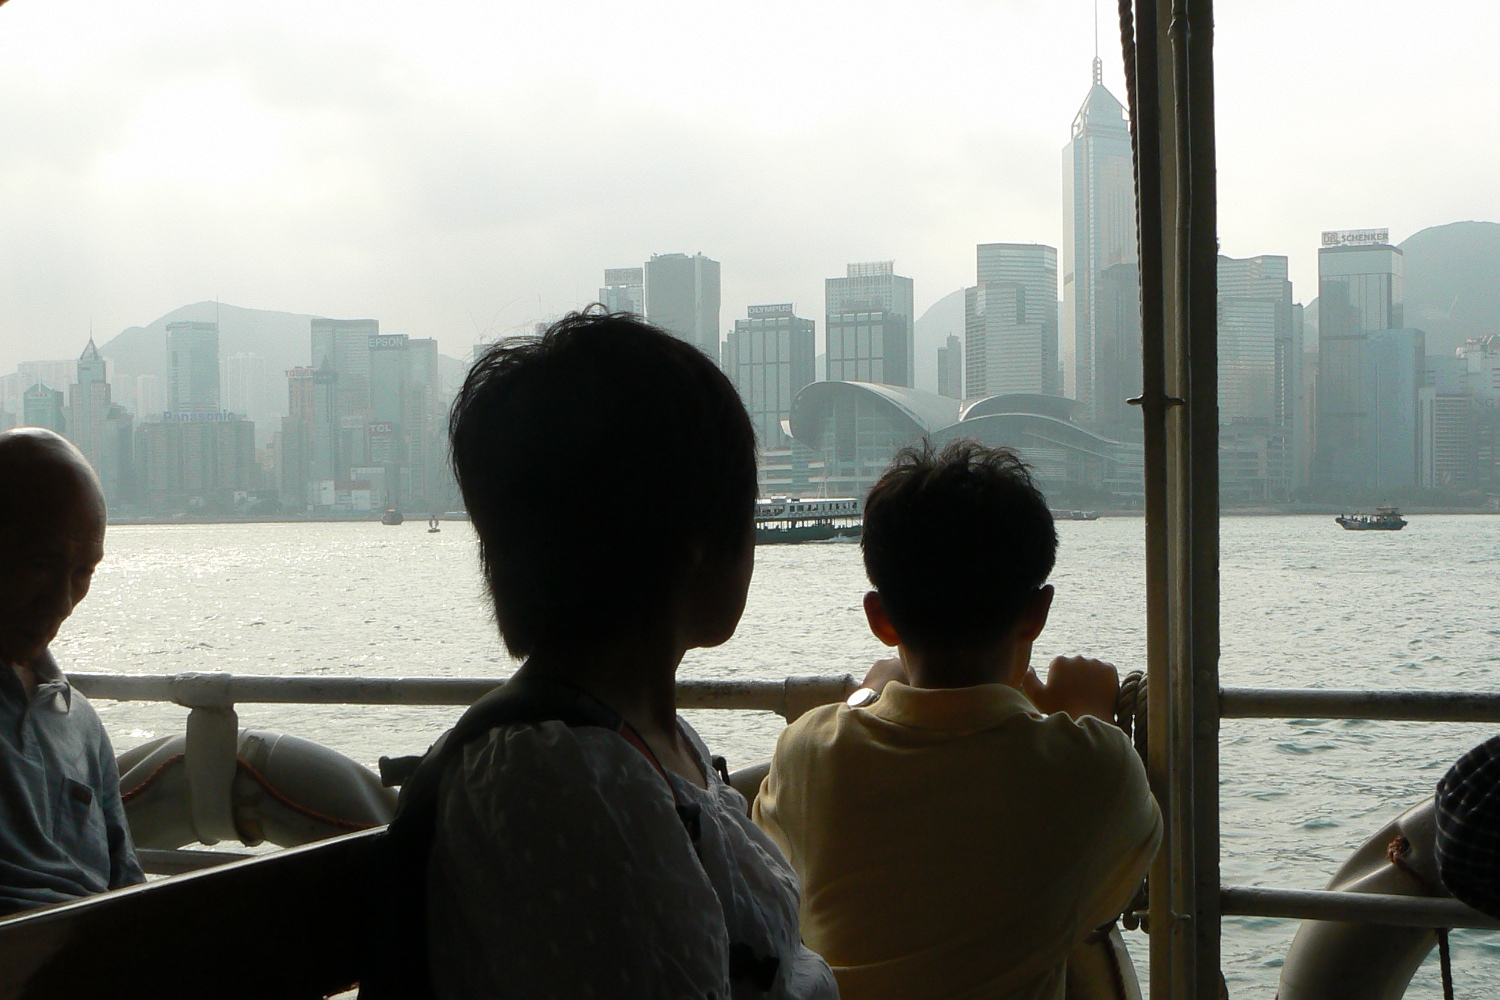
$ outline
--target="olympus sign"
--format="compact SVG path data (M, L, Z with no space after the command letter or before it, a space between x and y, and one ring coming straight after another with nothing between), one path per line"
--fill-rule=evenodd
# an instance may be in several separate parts
M1327 231L1322 232L1322 247L1330 247L1361 245L1381 245L1389 243L1389 229L1364 229L1362 230Z

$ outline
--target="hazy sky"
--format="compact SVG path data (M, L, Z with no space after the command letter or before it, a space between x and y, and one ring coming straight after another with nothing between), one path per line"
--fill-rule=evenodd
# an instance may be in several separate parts
M606 266L637 265L653 252L702 251L723 262L723 327L753 302L792 301L822 326L822 280L853 260L892 258L915 282L918 309L973 279L976 241L1061 242L1060 153L1088 84L1094 41L1092 0L890 3L371 2L10 0L0 19L0 374L22 360L75 356L91 324L101 340L188 302L216 297L237 305L379 319L384 330L438 338L446 353L462 356L482 331L505 332L592 300ZM1500 217L1494 40L1500 37L1500 4L1220 1L1217 12L1221 241L1226 254L1289 253L1298 299L1314 297L1319 230L1388 225L1397 241L1430 224ZM1113 2L1100 12L1106 83L1124 100Z

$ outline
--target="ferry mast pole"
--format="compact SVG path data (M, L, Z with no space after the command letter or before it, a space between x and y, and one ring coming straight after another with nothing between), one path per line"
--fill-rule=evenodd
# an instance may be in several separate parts
M1148 772L1166 821L1165 839L1150 876L1151 997L1215 1000L1220 996L1218 774L1218 525L1216 303L1216 201L1213 118L1212 0L1120 0L1121 35L1126 67L1136 171L1143 373L1141 404L1144 418L1148 680Z

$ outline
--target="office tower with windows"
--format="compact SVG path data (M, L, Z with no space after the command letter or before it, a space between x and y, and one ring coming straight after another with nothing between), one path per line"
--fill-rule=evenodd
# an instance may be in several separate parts
M1371 488L1403 477L1392 469L1402 458L1377 460L1382 435L1399 433L1395 413L1410 408L1415 419L1417 386L1425 379L1425 364L1416 365L1422 379L1405 379L1405 356L1415 340L1410 331L1398 336L1371 337L1382 331L1404 330L1403 251L1389 244L1387 230L1325 232L1319 252L1319 360L1314 467L1315 479L1329 487Z
M724 366L726 373L737 388L754 424L761 447L767 450L784 450L792 445L782 428L782 422L790 418L792 400L802 388L815 380L815 320L796 317L792 303L748 306L746 319L736 321L725 345Z
M274 415L269 410L269 395L264 358L254 352L240 352L225 358L225 385L223 397L227 411L242 415L258 424L272 420Z
M938 371L938 391L940 395L955 399L963 399L963 350L962 343L958 337L950 334L946 340L945 346L938 349L937 367Z
M168 410L172 415L220 413L222 409L219 346L219 332L217 323L201 321L179 321L167 324L167 333L170 368Z
M721 359L719 324L720 302L720 263L699 253L692 256L675 253L652 256L643 268L643 295L645 314L649 321L683 340L693 344L717 362Z
M114 403L110 384L106 377L107 367L91 336L77 362L76 381L69 387L69 403L66 417L67 435L85 456L99 477L107 503L115 504L124 500L132 477L132 453L133 419L123 407Z
M159 377L155 375L146 374L135 377L136 386L137 416L143 420L149 416L160 418L165 409L165 402Z
M1295 477L1295 429L1301 347L1294 330L1294 310L1286 256L1270 255L1236 259L1221 255L1217 259L1218 302L1220 461L1221 492L1228 502L1258 503L1288 501Z
M1012 393L1058 393L1058 353L1057 254L1055 248L1043 245L994 243L977 246L977 285L965 291L966 397L973 398Z
M1125 287L1136 277L1137 258L1133 172L1130 137L1123 106L1102 84L1102 62L1094 58L1092 87L1072 124L1071 138L1063 153L1063 195L1064 227L1061 329L1061 360L1065 394L1078 400L1080 418L1085 424L1106 425L1128 418L1123 399L1139 391L1139 321L1129 322L1121 307L1138 308L1138 293ZM1127 267L1106 276L1118 264Z
M639 316L645 316L644 291L644 267L628 268L607 268L604 274L604 286L600 288L598 300L612 313L628 313Z
M61 434L66 434L67 426L63 392L52 388L39 381L23 393L22 425L46 428Z
M912 387L914 383L914 299L912 278L896 275L893 261L848 263L845 277L825 279L826 378L831 381L860 381Z

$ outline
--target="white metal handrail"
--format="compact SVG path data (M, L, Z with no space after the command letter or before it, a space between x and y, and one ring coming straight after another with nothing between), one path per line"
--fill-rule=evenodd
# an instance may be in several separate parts
M189 757L193 757L194 730L206 744L217 731L217 743L233 752L237 703L465 707L509 678L377 677L318 677L197 672L163 675L75 672L67 675L71 683L88 697L102 700L172 702L188 708ZM1500 722L1500 692L1428 691L1385 691L1233 688L1220 691L1221 718L1357 718L1391 721ZM1500 923L1450 899L1224 885L1219 893L1222 915L1332 920L1412 926L1500 929ZM790 676L781 680L681 679L677 686L679 708L774 712L790 722L814 707L844 700L858 683L852 674ZM191 851L178 858L153 858L158 871L184 871L237 859L238 855Z
M230 707L238 703L403 705L413 706L466 706L505 681L506 677L472 678L416 677L405 678L250 675L204 672L161 675L78 672L69 674L69 680L88 697L104 700L173 702L188 707ZM1221 718L1308 718L1500 723L1500 692L1227 688L1221 690ZM680 708L768 711L793 719L812 707L842 701L858 683L851 674L793 676L780 680L679 679L678 704Z

